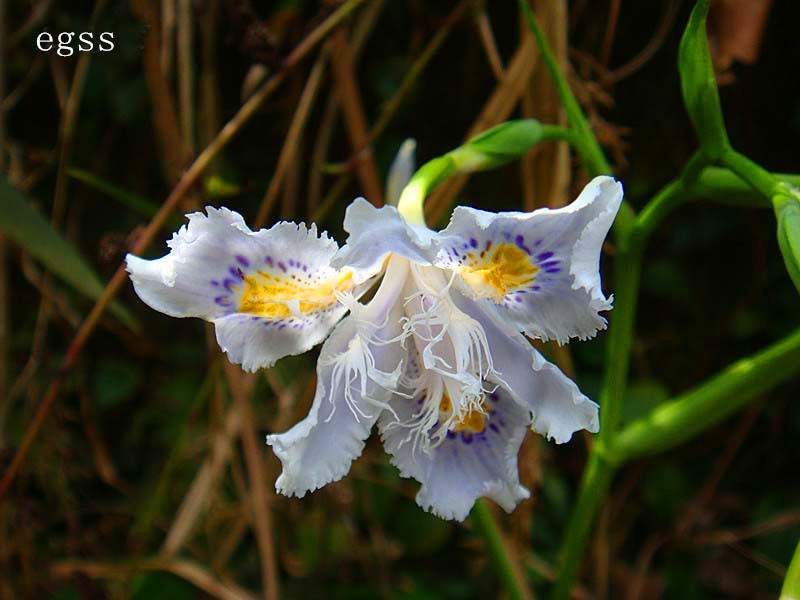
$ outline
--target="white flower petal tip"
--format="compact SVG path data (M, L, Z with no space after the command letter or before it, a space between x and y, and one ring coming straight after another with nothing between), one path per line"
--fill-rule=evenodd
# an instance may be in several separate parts
M495 312L528 336L565 343L571 338L588 339L607 326L599 312L611 309L611 302L603 295L599 270L601 247L619 209L622 199L622 186L610 177L597 177L588 184L574 202L561 209L539 209L530 213L511 212L493 213L457 206L448 226L439 236L435 266L452 270L459 275L458 283L461 290L482 302L488 311Z
M129 255L125 262L136 292L143 301L154 309L175 317L198 317L214 323L218 342L231 361L250 371L269 366L284 356L302 353L322 341L348 309L338 300L350 294L357 295L365 288L354 283L351 271L333 269L329 264L339 245L324 233L318 234L316 226L285 222L254 232L249 229L240 215L230 209L206 207L207 214L198 212L187 215L189 222L178 230L169 242L170 252L164 257L150 261Z
M460 308L479 322L484 331L494 363L497 367L497 376L514 401L528 410L532 420L532 430L559 444L569 441L573 433L584 429L596 434L599 429L598 405L582 394L576 384L533 348L527 340L496 315L483 311L483 305L462 296L457 303Z
M394 206L375 207L363 198L357 198L347 207L344 222L344 228L349 234L345 245L332 261L332 266L346 266L353 270L355 280L360 283L380 272L385 260L391 252L407 258L417 264L430 264L435 252L431 246L435 235L433 231L408 225Z

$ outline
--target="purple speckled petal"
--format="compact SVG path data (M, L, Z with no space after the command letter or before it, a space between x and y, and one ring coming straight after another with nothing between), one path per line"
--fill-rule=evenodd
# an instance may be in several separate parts
M464 520L479 497L489 497L509 512L522 500L529 496L529 491L519 484L517 456L530 422L530 412L512 400L501 387L494 392L485 396L485 428L481 431L449 431L440 444L425 452L408 439L408 430L396 425L398 419L402 422L410 419L419 408L416 400L396 395L391 402L393 413L385 410L378 423L385 449L392 457L392 463L400 469L402 476L414 478L422 484L416 498L421 507L444 519Z
M611 303L603 293L600 279L599 262L602 243L612 224L622 199L622 186L607 176L593 179L573 203L561 209L539 209L531 213L492 213L464 207L456 207L450 223L438 239L439 250L434 264L458 272L457 284L465 293L469 293L529 336L566 342L572 337L589 338L606 325L606 320L597 313L611 309ZM524 277L509 276L520 263L509 266L507 255L498 251L511 247L527 264ZM501 281L504 285L490 286L485 281Z
M315 226L281 222L269 229L252 232L240 215L228 209L207 207L207 215L199 212L188 215L189 223L178 230L169 242L170 253L156 260L146 260L130 255L126 259L130 276L139 297L152 308L175 317L199 317L216 323L218 342L232 360L250 371L270 365L283 356L304 352L323 340L348 309L337 302L332 283L341 291L352 291L357 296L365 286L354 288L345 273L329 265L339 246L325 234L319 236Z

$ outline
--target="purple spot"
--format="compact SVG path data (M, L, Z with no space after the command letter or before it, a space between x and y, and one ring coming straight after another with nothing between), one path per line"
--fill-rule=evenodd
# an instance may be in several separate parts
M490 423L488 427L490 429L496 433L499 433L499 429L497 425L493 423Z
M456 436L455 432L447 430L446 435L447 439L454 439Z
M474 238L470 238L469 243L472 248L477 248L478 244L477 245L477 240Z
M228 278L226 278L222 283L224 288L230 293L234 292L233 291L232 286L236 285L236 281L232 279Z
M295 261L292 259L288 260L289 266L294 267L295 265Z
M244 275L240 268L234 266L230 266L232 267L229 267L229 271L232 276L243 280L244 279Z
M260 319L260 317L256 316L251 317L251 320L254 321L259 321Z
M539 266L546 269L558 266L560 261L558 260L552 260L554 261L549 261L544 263L540 263Z
M466 431L462 431L461 434L461 439L463 443L467 444L471 444L473 441L473 437L471 432Z
M215 280L211 280L210 283L213 286L217 287L220 285L219 281Z
M559 268L551 268L544 271L547 273L558 273L562 270Z
M553 252L549 251L545 252L544 252L537 255L537 259L541 261L547 260L547 259L551 258L554 254Z
M273 264L273 260L271 256L266 256L265 261L265 262L271 266Z
M535 285L530 288L534 291L539 291L541 289L539 285Z
M236 255L235 257L237 261L241 266L245 267L249 267L250 263L248 259L242 255Z
M228 296L217 296L214 300L217 305L225 307L232 305Z
M286 265L282 262L278 262L278 267L284 272L288 271L287 270Z
M522 298L517 295L515 296L515 300L517 303L521 303L522 302Z
M515 242L517 246L528 254L530 254L533 252L525 245L524 238L522 235L517 235L515 238Z
M282 322L278 328L280 330L282 330L286 328L286 324Z
M308 266L304 264L302 267L303 272L307 272Z
M537 240L534 244L535 247L538 247L542 244L542 240Z

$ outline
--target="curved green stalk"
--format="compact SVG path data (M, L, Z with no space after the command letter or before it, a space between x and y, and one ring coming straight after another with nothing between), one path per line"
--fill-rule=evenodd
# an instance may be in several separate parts
M645 455L668 450L718 423L767 391L800 373L800 328L792 334L751 356L738 361L701 385L656 408L648 415L631 423L618 433L607 450L610 459L619 462L628 461Z
M471 514L471 519L479 535L483 538L496 571L508 596L512 600L532 600L532 596L528 588L523 575L512 558L495 520L485 500L478 498Z

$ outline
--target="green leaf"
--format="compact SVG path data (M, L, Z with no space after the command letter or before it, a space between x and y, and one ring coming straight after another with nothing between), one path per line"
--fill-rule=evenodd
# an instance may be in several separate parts
M698 0L691 14L679 48L679 68L684 102L699 139L701 146L713 157L719 156L724 148L728 147L729 143L725 127L706 34L706 19L708 11L708 0Z
M0 232L38 259L50 271L92 300L96 300L103 291L103 285L98 276L70 242L61 236L20 191L11 185L4 176L0 176ZM128 311L120 304L115 302L109 308L124 324L133 329L138 325Z
M787 271L799 293L800 291L800 202L792 198L787 198L783 196L777 196L773 201L777 215L777 238Z

